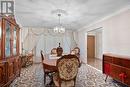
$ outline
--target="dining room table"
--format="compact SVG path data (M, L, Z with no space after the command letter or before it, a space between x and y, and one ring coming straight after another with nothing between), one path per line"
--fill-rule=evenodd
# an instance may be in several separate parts
M44 59L43 64L44 64L48 67L45 68L50 69L52 70L53 68L53 70L57 68L56 65L58 59L62 57L63 56L58 56L54 54L53 55L51 54L46 54ZM51 67L52 67L52 68L51 69Z
M55 54L45 54L44 57L45 57L43 63L45 68L55 73L56 72L58 71L57 62L58 59L67 54L63 54L62 56L58 56ZM53 82L52 77L51 78L50 76L51 80L49 84L50 86ZM79 68L81 65L81 61L79 59L80 63L80 65Z
M54 72L52 74L56 72L58 71L56 64L58 59L62 57L63 56L58 56L55 54L45 54L44 57L44 61L42 63L44 64L44 68L50 70L52 72ZM51 80L49 84L47 85L51 85L53 82L52 78L54 77L50 76Z
M45 57L43 63L44 64L46 69L53 71L57 72L55 71L57 71L57 67L56 64L58 59L67 54L63 54L62 56L58 56L55 54L46 54L44 55ZM81 65L81 60L79 58L80 63Z

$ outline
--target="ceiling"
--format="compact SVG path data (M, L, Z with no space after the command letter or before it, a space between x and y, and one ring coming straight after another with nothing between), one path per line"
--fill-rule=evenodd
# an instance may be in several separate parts
M113 13L114 12L119 10L124 7L128 5L130 5L130 0L15 0L15 12L16 20L24 27L42 27L49 28L51 29L57 25L58 25L58 17L56 14L52 14L52 12L58 9L62 9L62 10L66 11L67 14L61 16L61 21L62 25L66 27L66 29L75 29L73 30L79 29L85 26L86 25L88 25L95 21Z

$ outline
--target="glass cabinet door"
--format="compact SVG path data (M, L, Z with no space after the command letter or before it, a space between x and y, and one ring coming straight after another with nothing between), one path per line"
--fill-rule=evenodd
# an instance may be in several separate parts
M16 41L17 43L16 39L17 41L16 32L16 27L14 27L14 33L13 37L14 35L13 46L13 54L16 55L17 54L16 49Z
M1 41L2 29L2 25L1 27L2 21L0 17L0 59L1 57Z
M11 36L10 30L10 26L9 22L6 22L6 31L5 44L5 55L6 57L10 56L10 34Z

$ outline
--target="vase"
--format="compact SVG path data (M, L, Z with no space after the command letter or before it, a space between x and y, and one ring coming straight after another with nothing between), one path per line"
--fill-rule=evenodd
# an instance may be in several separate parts
M61 46L60 47L60 42L59 45L57 48L57 56L62 56L63 50Z

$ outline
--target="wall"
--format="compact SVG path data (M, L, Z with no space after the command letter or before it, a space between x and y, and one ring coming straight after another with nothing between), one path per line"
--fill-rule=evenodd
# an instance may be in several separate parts
M120 13L121 14L116 14L116 15L109 18L100 22L94 24L86 28L79 30L78 35L80 39L79 40L79 46L81 50L81 55L82 59L86 64L87 60L86 62L87 54L86 54L87 52L86 47L87 43L86 39L87 31L92 30L97 28L102 27L103 32L102 33L103 41L102 39L103 47L103 53L108 53L108 52L116 54L125 55L126 55L130 56L130 39L129 41L130 35L130 10L128 10L130 9L126 10Z
M96 33L96 41L95 46L96 44L95 48L96 47L95 53L95 57L99 59L102 59L103 48L101 47L103 46L102 41L102 29L102 28L95 31Z

